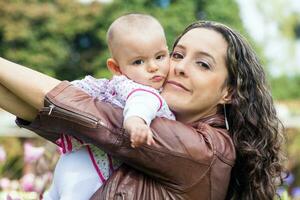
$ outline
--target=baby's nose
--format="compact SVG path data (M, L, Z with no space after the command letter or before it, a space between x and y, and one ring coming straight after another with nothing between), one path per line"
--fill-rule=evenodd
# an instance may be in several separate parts
M157 71L159 67L157 65L153 64L149 64L147 68L148 72L153 72Z

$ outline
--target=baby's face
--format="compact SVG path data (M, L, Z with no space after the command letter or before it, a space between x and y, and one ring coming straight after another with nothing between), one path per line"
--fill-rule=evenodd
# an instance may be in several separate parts
M143 34L139 33L127 35L122 36L122 40L120 40L116 53L116 60L121 69L122 73L132 80L138 83L152 87L157 89L161 88L168 74L169 70L169 54L165 38L163 34L156 32Z

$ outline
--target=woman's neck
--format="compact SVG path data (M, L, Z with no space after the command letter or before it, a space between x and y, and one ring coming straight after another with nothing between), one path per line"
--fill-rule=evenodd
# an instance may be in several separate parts
M209 109L204 112L198 113L186 113L188 112L182 113L175 113L176 117L176 120L186 124L190 124L199 120L203 118L205 118L216 114L217 113L217 109L216 108L214 109Z

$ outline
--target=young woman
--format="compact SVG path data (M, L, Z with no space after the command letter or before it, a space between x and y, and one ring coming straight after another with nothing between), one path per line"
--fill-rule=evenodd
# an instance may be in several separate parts
M222 24L211 22L196 22L186 28L175 42L171 56L170 71L162 94L178 121L172 121L161 118L155 119L151 125L155 145L143 145L138 148L131 148L128 135L122 131L122 111L108 104L97 101L68 83L51 78L5 60L0 60L0 83L2 84L0 105L7 110L32 122L30 123L19 119L17 123L34 131L50 140L55 141L62 132L76 136L95 145L125 162L94 195L92 199L114 199L119 197L125 199L256 199L273 199L276 193L276 187L282 180L281 148L282 138L280 131L280 123L276 115L271 95L267 87L264 72L253 50L239 34ZM13 105L18 103L23 107L22 111L16 110ZM37 109L41 111L35 120L32 119ZM46 94L45 107L43 102ZM10 103L4 99L11 99Z

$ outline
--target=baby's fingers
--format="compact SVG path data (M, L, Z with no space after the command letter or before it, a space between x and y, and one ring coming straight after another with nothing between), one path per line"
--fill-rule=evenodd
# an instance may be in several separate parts
M133 132L132 133L131 142L132 140L132 145L135 147L137 147L143 144L143 143L147 143L147 138L149 133L147 132L149 131L148 127L144 128L146 127L141 127L137 129Z
M141 131L137 133L137 135L134 145L137 147L141 146L144 142L145 144L147 140L147 134L146 136L145 130L139 130Z
M131 143L131 147L133 148L138 147L136 145L137 139L138 141L138 136L136 132L134 131L132 131L131 134L131 140L130 138Z
M154 144L153 135L152 131L149 129L147 135L147 144L150 145Z
M131 146L134 148L140 146L140 143L141 145L143 139L141 138L143 137L140 130L136 130L132 132L131 137Z

